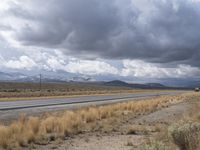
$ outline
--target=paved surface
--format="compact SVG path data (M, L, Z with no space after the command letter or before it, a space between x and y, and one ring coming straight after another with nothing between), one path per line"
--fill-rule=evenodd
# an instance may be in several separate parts
M3 120L9 120L18 118L21 113L24 113L28 115L37 115L41 114L45 112L55 111L67 109L71 109L93 105L101 105L114 103L119 102L134 100L137 100L145 98L150 98L163 95L174 95L179 94L184 92L182 91L178 91L174 92L166 92L152 93L132 94L119 94L113 95L93 96L84 96L73 98L68 98L52 99L48 99L28 100L15 101L7 102L0 102L0 121Z
M132 98L142 98L155 96L164 95L174 94L174 92L163 92L161 93L152 93L134 94L120 94L115 95L91 96L85 96L73 98L47 99L29 100L14 101L6 102L0 102L0 111L8 110L21 109L39 107L56 106L61 105L72 104L76 104L94 102L106 101L119 100L124 100ZM177 93L176 91L175 93Z

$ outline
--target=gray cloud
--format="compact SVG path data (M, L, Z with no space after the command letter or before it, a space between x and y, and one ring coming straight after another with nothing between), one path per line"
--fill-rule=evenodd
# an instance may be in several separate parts
M19 4L12 5L8 12L17 18L19 18L26 23L15 32L15 38L24 45L41 46L61 49L65 54L81 55L87 57L90 53L94 58L98 57L116 59L141 59L150 62L160 63L168 65L188 64L194 66L200 66L199 56L200 58L200 29L200 2L191 0L170 0L166 1L162 0L153 0L149 1L145 0L108 0L110 1L102 0L49 0L48 3L44 0L37 0L33 1L23 1Z

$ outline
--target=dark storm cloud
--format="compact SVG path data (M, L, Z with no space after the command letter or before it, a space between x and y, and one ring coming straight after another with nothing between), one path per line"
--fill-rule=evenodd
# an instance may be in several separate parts
M17 17L29 21L28 23L16 33L16 39L26 45L42 46L62 49L66 54L71 53L77 55L85 53L85 57L88 54L98 57L116 59L142 59L146 61L169 64L169 63L180 64L180 63L187 64L194 66L200 66L200 60L199 62L200 52L200 2L189 0L170 0L166 1L162 0L153 0L149 1L143 0L144 3L140 4L138 0L133 0L131 5L131 0L51 0L47 1L43 0L36 0L27 5L25 0L22 6L14 6L8 11ZM24 8L23 5L29 6Z
M17 34L17 38L25 44L30 44L50 46L65 46L62 48L67 48L79 51L80 49L85 50L95 50L102 46L107 42L107 40L114 31L117 26L119 26L118 13L118 7L113 6L115 1L111 0L108 2L101 2L97 0L84 0L86 1L78 0L65 0L53 1L51 0L49 4L45 5L46 1L40 2L40 5L45 6L41 8L41 13L37 14L37 12L34 14L37 19L36 22L34 19L34 25L37 26L37 30L28 24ZM19 15L20 13L15 14L12 7L12 11L14 15L17 15L17 17L24 17Z

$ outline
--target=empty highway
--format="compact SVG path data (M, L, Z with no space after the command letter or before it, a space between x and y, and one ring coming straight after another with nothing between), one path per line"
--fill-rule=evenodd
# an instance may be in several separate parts
M19 114L24 113L28 115L37 115L45 112L61 110L66 109L71 109L76 108L93 105L99 105L108 104L132 100L138 100L146 98L150 98L163 95L174 95L179 94L184 92L182 91L178 91L174 92L161 92L155 93L125 94L108 95L90 96L84 96L69 98L58 98L30 100L26 100L10 101L0 102L0 120L6 120L18 118Z

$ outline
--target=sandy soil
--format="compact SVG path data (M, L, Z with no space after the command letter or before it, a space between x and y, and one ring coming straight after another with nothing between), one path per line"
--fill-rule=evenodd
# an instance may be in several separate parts
M47 145L39 146L34 146L33 149L44 150L52 149L61 150L130 150L139 149L140 145L146 141L156 136L158 131L155 129L147 133L145 132L136 132L128 135L128 130L130 126L139 125L149 127L154 127L158 125L164 127L174 122L179 120L192 106L189 102L183 102L160 110L152 113L151 114L141 115L139 117L133 116L128 115L123 118L110 126L100 130L99 129L95 132L89 133L85 133L70 137L64 141L54 141Z

